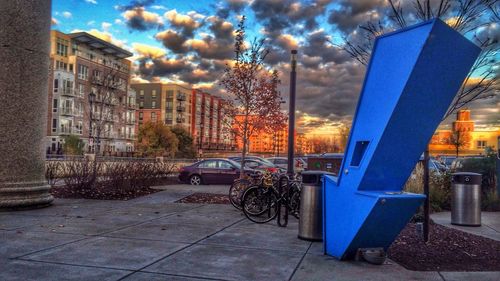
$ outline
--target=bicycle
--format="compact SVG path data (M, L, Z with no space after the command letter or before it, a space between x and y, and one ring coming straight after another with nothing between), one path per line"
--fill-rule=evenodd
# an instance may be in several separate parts
M245 178L240 178L235 180L231 185L229 189L229 199L231 203L236 209L241 210L241 201L242 195L246 188L252 185L258 184L260 180L261 174L256 172L256 173L250 175Z
M247 218L256 223L266 223L278 217L278 224L285 227L288 222L288 214L291 213L294 217L299 218L300 194L300 182L295 180L291 180L285 175L281 175L278 181L273 183L271 175L264 175L261 184L248 187L243 194L241 201L241 205L244 213ZM285 215L284 213L285 222L281 223L281 208L284 207Z

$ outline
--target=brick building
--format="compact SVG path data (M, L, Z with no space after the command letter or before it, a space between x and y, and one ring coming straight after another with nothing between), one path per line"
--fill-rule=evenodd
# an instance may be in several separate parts
M49 108L48 115L46 149L48 154L62 153L62 147L64 136L73 135L80 137L84 141L86 151L94 151L98 146L100 152L111 154L119 152L132 152L134 148L135 132L135 92L129 88L131 62L125 58L132 56L131 53L85 32L66 34L52 29L50 38L51 42L48 99ZM112 77L114 88L106 99L103 95L90 93L98 93L105 77ZM91 113L98 108L106 112L106 120L98 120L100 115ZM100 138L96 137L96 127L102 128ZM93 128L92 133L88 128Z
M142 124L149 121L156 122L162 122L169 126L173 126L177 125L182 126L190 133L194 140L195 148L203 150L228 150L231 146L231 138L225 134L222 110L223 99L202 91L171 83L139 83L137 84L132 84L132 88L136 90L139 109L136 115L138 121L136 129Z

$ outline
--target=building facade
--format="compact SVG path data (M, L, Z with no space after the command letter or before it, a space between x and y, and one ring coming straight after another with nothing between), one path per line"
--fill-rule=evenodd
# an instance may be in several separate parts
M479 130L475 128L474 122L471 118L471 110L458 110L456 119L452 124L452 130L437 130L431 140L429 147L430 153L434 155L454 155L458 153L460 155L484 155L486 147L490 147L494 150L498 150L498 139L500 136L500 129Z
M74 135L79 137L85 145L84 150L88 152L96 152L110 154L133 152L135 136L135 93L130 87L130 61L126 59L131 53L85 32L66 34L52 29L51 35L50 64L48 98L49 104L46 147L47 154L63 154L63 144L65 136Z
M147 122L161 122L169 126L182 126L190 133L193 138L195 147L202 153L205 150L227 150L230 146L230 138L225 136L222 112L223 99L202 91L171 83L140 83L136 84L132 84L132 88L136 90L139 108L136 114L138 120L136 130L143 124Z

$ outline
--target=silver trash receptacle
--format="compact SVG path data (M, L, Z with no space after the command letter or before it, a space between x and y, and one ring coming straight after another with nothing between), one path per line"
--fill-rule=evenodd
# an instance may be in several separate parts
M451 190L452 188L451 205L451 223L456 225L471 226L481 226L481 186L482 178L481 174L465 172L452 174L452 183Z
M335 175L331 173L322 171L305 171L301 173L303 185L301 192L300 203L300 210L299 229L298 238L310 241L322 241L322 186L322 177L325 175Z

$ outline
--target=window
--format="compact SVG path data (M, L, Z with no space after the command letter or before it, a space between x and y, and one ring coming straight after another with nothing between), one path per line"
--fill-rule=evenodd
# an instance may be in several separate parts
M352 157L350 166L358 167L359 166L369 143L369 141L357 141L355 146L353 155Z
M143 97L144 95L144 90L140 90L140 96Z
M154 110L156 107L156 101L152 101L151 105Z
M75 128L76 128L76 133L78 134L82 134L83 132L83 123L82 121L78 121Z
M72 72L73 72L73 64L69 64L69 71Z
M152 122L156 122L157 121L157 117L156 112L151 112L151 120Z
M215 160L208 160L203 162L198 165L198 168L215 168L213 169L217 168L217 161Z
M156 98L156 90L152 90L152 97L155 98Z
M478 140L477 143L477 149L483 149L487 147L487 142L483 140Z
M144 102L142 101L140 101L139 106L140 109L143 109L144 107Z
M167 100L166 103L166 110L171 110L169 111L173 110L173 101L171 100Z
M174 94L174 91L172 90L168 90L167 92L166 90L167 96L167 98L173 98Z
M84 84L78 84L78 88L79 94L82 98L84 95L85 89Z
M58 106L58 101L57 99L53 99L53 112L57 112Z
M67 63L65 63L61 61L56 61L56 69L59 70L67 70Z
M52 119L52 132L56 132L57 130L57 119Z
M58 78L54 79L54 92L58 92L58 88L59 82L58 84L59 80L57 79Z
M226 161L219 161L219 168L224 169L230 169L234 168L233 165Z
M143 118L143 112L139 112L139 120L141 120L142 122Z
M83 65L78 65L78 79L84 80L88 80L88 67Z
M57 38L57 41L56 46L57 50L56 51L57 55L63 56L67 56L68 52L68 41L60 38Z

